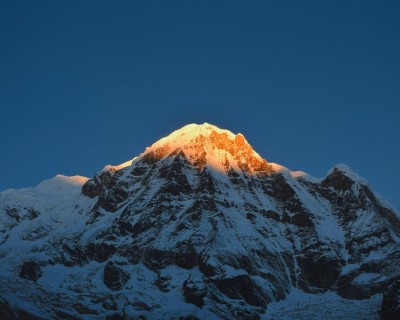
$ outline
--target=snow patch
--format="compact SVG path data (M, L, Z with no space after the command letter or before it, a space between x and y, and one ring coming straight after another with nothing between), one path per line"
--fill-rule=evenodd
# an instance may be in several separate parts
M133 163L137 158L137 157L132 158L134 159L129 160L118 165L107 165L99 172L112 171L117 171L123 169L132 165Z
M372 282L372 281L376 281L377 279L384 280L386 277L381 274L375 273L369 273L365 272L360 274L355 278L354 277L354 282L360 285L368 284Z

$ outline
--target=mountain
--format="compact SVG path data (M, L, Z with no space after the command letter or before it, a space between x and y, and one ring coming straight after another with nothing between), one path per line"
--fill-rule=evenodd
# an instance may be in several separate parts
M0 192L0 319L321 319L380 319L398 319L400 304L400 215L385 201L373 192L366 181L345 165L338 165L331 169L324 178L316 179L302 172L292 172L281 166L267 161L255 152L244 136L206 124L188 125L159 140L137 157L118 166L107 166L92 178L57 176L32 188Z

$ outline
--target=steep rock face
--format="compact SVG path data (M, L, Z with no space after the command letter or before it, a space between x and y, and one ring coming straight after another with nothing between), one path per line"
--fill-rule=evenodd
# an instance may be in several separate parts
M103 280L106 286L112 290L114 291L118 291L122 289L128 281L130 277L130 276L117 266L111 261L109 261L106 265L104 269Z
M359 299L367 297L377 292L382 292L392 280L398 277L398 272L393 265L393 261L399 259L398 232L396 226L398 218L394 211L384 207L369 188L364 180L355 181L354 174L348 167L339 166L332 170L319 186L313 186L314 190L321 196L329 200L332 206L332 213L344 234L345 264L340 275L335 284L335 288L343 297ZM396 217L393 222L389 221L392 215ZM384 215L386 210L391 211L390 215Z
M0 257L3 267L0 276L14 279L13 266L34 260L41 268L35 284L42 290L46 305L35 304L49 318L55 317L59 308L51 293L56 291L65 302L65 308L58 311L76 318L96 318L100 314L109 317L188 318L257 319L267 312L269 302L283 299L295 287L311 293L334 291L347 298L359 299L383 292L387 285L400 278L399 217L394 210L380 201L361 178L344 165L335 166L324 179L315 179L268 162L256 153L241 134L236 135L208 124L187 126L156 142L138 157L119 166L107 166L92 179L82 179L79 189L74 187L62 200L44 199L32 203L22 199L18 192L0 195L1 224ZM61 280L54 281L54 274L62 270ZM28 298L14 292L21 299Z
M207 287L205 287L203 283L197 283L190 279L186 280L185 280L182 287L184 295L186 302L195 304L196 305L200 308L204 306L204 299L207 294Z
M1 299L0 300L0 319L11 320L43 320L43 318L35 316L35 315L29 313L24 310L17 308L13 308L8 302Z
M400 281L396 281L384 292L382 304L382 320L392 320L399 319L400 317Z

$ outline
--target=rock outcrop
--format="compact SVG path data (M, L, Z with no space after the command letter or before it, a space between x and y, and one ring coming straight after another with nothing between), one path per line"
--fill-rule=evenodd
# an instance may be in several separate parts
M382 304L382 309L381 313L382 317L381 316L382 320L393 320L400 319L400 280L399 280L395 282L384 292Z

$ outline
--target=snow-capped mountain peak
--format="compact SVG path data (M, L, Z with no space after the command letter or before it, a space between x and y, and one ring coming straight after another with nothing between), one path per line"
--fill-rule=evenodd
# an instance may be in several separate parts
M329 171L328 171L327 175L329 175L335 172L336 171L340 172L346 176L354 181L359 183L363 185L368 185L368 181L353 170L352 168L345 164L339 163L341 164L337 164Z
M202 168L206 166L218 171L224 173L231 169L248 173L253 173L268 170L267 161L256 152L253 149L241 133L235 134L230 131L221 129L208 123L202 124L189 124L161 139L156 142L141 155L142 158L150 158L157 161L182 152L188 161L193 165Z
M372 191L365 181L346 165L336 165L324 178L316 179L303 172L293 172L279 164L269 163L257 154L243 136L206 123L188 125L159 140L137 157L116 166L107 166L92 178L57 176L33 188L0 192L0 318L23 319L27 313L41 319L258 319L284 318L272 312L279 309L280 301L286 298L288 304L299 299L323 301L327 299L347 310L348 318L333 314L322 303L305 306L315 316L305 317L303 312L296 311L297 318L319 319L327 314L326 319L377 319L383 292L391 285L391 290L383 297L386 313L391 311L400 273L400 215ZM367 299L362 304L351 299Z

